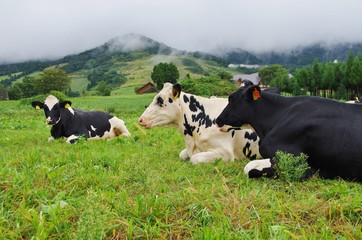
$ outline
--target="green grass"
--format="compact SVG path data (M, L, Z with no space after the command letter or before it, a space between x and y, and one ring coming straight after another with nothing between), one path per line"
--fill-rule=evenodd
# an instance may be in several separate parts
M3 79L4 80L9 78L9 75L1 75L0 78L0 83ZM13 73L10 75L15 75L16 76L21 74L23 72L16 72L18 73Z
M154 95L132 95L122 94L108 97L84 97L71 99L74 108L109 111L125 120L132 136L128 138L118 138L111 141L80 141L74 145L66 144L63 140L47 142L50 128L45 125L44 113L29 106L19 105L18 101L0 102L0 239L7 239L361 239L362 209L362 184L335 180L323 180L315 178L302 182L287 183L283 181L271 179L251 180L241 172L247 161L231 163L218 162L211 164L194 166L177 158L184 145L183 138L175 127L162 127L146 130L137 126L137 120Z
M71 79L71 86L70 86L73 91L77 91L80 93L81 93L86 90L87 90L87 85L88 87L89 82L87 78L87 73L84 71L80 71L75 74L72 74L70 75Z

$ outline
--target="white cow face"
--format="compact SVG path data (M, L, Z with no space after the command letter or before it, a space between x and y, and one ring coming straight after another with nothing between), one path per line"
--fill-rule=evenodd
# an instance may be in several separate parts
M59 122L61 117L61 113L60 109L62 108L66 108L70 107L71 103L70 101L59 102L59 101L55 96L51 95L50 95L45 99L44 103L38 101L34 101L33 100L32 105L35 109L39 109L43 108L46 118L46 124L50 125L54 125L58 123Z
M151 128L155 126L160 126L176 124L181 117L181 110L179 102L179 98L180 90L176 91L171 83L165 83L163 88L154 98L150 105L146 109L138 120L140 125L144 126L147 128Z

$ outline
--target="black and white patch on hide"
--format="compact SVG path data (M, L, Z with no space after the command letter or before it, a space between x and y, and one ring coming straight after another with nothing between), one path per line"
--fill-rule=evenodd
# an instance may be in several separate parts
M190 98L184 94L183 98L184 102L189 105L188 106L191 113L192 127L188 122L185 115L184 114L185 135L188 134L192 136L192 132L190 133L191 129L193 132L196 128L196 130L200 135L200 127L204 126L206 128L211 127L214 123L215 125L215 119L212 120L206 112L204 107L195 97L191 95Z

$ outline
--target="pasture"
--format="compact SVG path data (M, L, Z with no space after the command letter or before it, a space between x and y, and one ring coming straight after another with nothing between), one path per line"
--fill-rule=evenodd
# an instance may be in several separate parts
M132 136L128 138L120 138L110 141L80 141L73 145L68 144L61 140L48 142L50 127L45 125L44 111L36 111L29 105L20 105L19 101L0 101L0 239L6 239L362 239L362 184L336 180L323 180L316 177L304 182L288 182L272 179L250 180L241 172L248 161L229 163L219 161L213 164L195 165L180 160L177 155L185 146L182 136L175 127L160 127L148 130L138 127L137 120L154 95L141 95L124 94L107 97L88 97L71 99L74 108L86 110L99 110L111 112L125 121Z

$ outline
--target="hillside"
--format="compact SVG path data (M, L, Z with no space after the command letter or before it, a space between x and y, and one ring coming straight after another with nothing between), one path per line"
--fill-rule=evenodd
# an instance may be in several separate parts
M39 72L48 67L57 67L66 71L72 78L71 90L81 92L94 88L103 79L115 89L120 86L127 87L137 86L152 81L150 77L154 66L161 62L173 62L179 70L181 80L188 74L192 77L206 76L221 70L225 70L228 64L280 64L291 70L298 67L312 64L317 57L320 62L332 61L336 60L345 61L351 49L356 55L362 51L362 43L353 44L348 43L329 45L320 43L308 46L301 47L285 52L274 52L254 53L239 49L220 48L212 52L212 54L200 52L190 52L178 50L141 35L129 34L124 36L114 38L98 47L76 54L70 55L60 59L47 61L29 61L20 63L0 65L0 84L7 88L17 81L22 81L23 76L36 76ZM228 71L235 71L229 68Z
M132 86L137 86L152 81L150 76L154 66L161 62L173 62L179 70L181 79L188 74L192 77L197 77L211 74L216 71L223 69L227 66L226 62L222 59L206 53L180 51L141 35L130 34L122 37L114 38L100 46L78 54L70 55L58 60L39 62L31 62L14 64L0 65L0 80L3 85L8 86L13 82L17 81L26 75L41 71L45 68L55 66L64 70L71 75L72 79L71 87L73 91L83 92L85 90L96 86L100 80L104 80L115 88L121 85L125 87Z
M264 64L268 65L273 64L280 64L290 68L303 66L312 64L316 58L321 62L325 62L337 60L340 61L346 61L349 53L352 50L355 55L362 53L362 43L347 43L329 44L318 43L308 46L303 46L284 52L268 51L270 52L250 52L240 49L230 49L224 52L220 53L220 50L216 50L215 54L225 59L228 63L245 64Z

